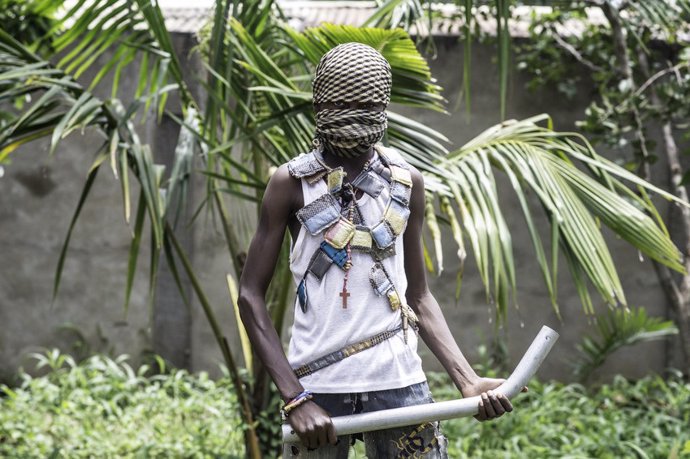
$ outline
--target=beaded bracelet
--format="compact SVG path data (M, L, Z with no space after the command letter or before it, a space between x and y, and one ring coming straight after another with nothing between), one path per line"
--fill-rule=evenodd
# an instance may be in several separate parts
M281 413L284 418L288 417L290 411L313 398L313 394L310 390L305 390L284 405L281 410Z

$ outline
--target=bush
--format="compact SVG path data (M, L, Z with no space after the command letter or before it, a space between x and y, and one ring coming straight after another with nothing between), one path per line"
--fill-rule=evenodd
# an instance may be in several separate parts
M77 365L70 357L54 352L38 357L40 366L48 366L52 370L47 376L34 378L26 374L19 374L23 382L17 389L0 386L0 457L14 458L47 457L244 457L243 434L237 411L237 404L228 378L213 382L205 373L192 375L182 370L173 370L166 374L145 377L148 367L141 367L136 373L125 362L125 356L114 360L103 356L95 356Z
M22 384L15 389L0 385L0 458L78 457L244 457L243 434L236 401L229 378L211 381L206 373L193 374L180 370L147 377L148 366L133 371L122 356L116 360L96 355L77 365L71 358L55 351L38 357L40 366L51 370L46 376L33 378L21 373ZM611 384L592 389L576 384L531 382L529 392L515 400L515 411L494 422L480 423L467 418L443 422L443 431L449 439L449 458L615 458L630 457L649 458L690 457L690 386L676 374L666 380L654 375L632 383L618 376ZM457 398L458 394L445 375L429 374L430 385L437 401ZM362 458L363 449L359 443L354 455Z
M621 377L616 377L611 384L590 390L578 384L547 383L532 382L528 393L519 395L515 401L515 411L494 422L478 423L468 418L442 422L444 434L449 438L449 457L457 458L645 458L690 457L690 386L677 375L665 380L658 376L650 376L636 382L630 382ZM436 378L431 387L437 401L457 398L457 391L446 383L445 378Z

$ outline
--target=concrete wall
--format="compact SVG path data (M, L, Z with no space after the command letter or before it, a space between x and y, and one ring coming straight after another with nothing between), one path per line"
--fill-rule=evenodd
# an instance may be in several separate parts
M37 142L18 151L0 179L0 335L0 380L9 378L30 352L53 346L86 354L91 351L131 354L135 363L150 352L177 352L175 362L196 371L206 369L217 375L221 356L197 300L186 313L169 276L164 270L157 290L156 315L148 306L148 240L142 243L143 250L128 315L124 317L123 301L130 231L123 221L119 185L107 168L102 171L76 227L65 266L60 294L51 308L53 278L60 248L99 140L91 133L75 133L64 141L53 158L47 156L47 142ZM570 364L582 335L594 331L590 320L585 317L563 260L560 266L559 299L563 320L559 322L552 311L517 201L505 183L499 183L501 202L512 232L518 276L518 309L509 309L508 324L498 332L508 345L510 359L515 363L543 323L556 328L563 337L541 371L544 378L571 379ZM438 40L438 57L430 63L449 101L450 116L406 110L407 114L446 134L457 148L499 119L498 84L494 50L489 45L475 45L472 58L472 113L469 120L457 99L461 91L462 48L452 38ZM471 255L465 265L463 287L458 303L454 298L457 262L453 240L445 233L445 271L439 276L429 275L430 288L442 305L455 336L471 361L477 359L477 347L494 336L493 311L487 300ZM181 237L234 350L240 358L233 312L229 302L225 277L232 270L222 235L210 217L202 214L192 233L182 231ZM532 94L523 89L527 77L516 72L511 75L507 117L520 119L546 111L553 116L557 130L571 130L591 98L591 88L583 84L577 100L567 101L551 87ZM644 305L651 315L668 316L667 303L649 261L640 261L637 252L622 241L608 237L631 306ZM673 356L674 346L653 342L620 351L597 376L600 380L618 372L633 377L663 370ZM151 119L140 127L143 138L153 145L158 162L169 163L178 129L170 119L157 124ZM249 208L229 198L227 203L234 216L251 228L256 218ZM193 44L191 36L176 35L175 40L184 57ZM421 349L427 369L437 370L441 367L425 347ZM203 182L194 183L193 207L204 195ZM136 68L123 76L122 88L136 80ZM200 72L198 63L185 62L188 75ZM538 224L547 231L547 221L539 215ZM252 232L248 231L241 242L248 244Z

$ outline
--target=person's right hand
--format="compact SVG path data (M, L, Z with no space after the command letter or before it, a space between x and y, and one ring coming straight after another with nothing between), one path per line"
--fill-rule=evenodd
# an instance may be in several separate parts
M336 445L337 438L333 424L330 417L326 411L313 401L307 401L291 410L287 419L304 446L310 449L314 449L327 444Z

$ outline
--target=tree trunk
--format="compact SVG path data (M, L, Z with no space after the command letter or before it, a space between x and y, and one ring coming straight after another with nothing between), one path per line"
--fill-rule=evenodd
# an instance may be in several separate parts
M690 376L690 208L683 205L669 211L669 223L678 217L681 229L679 237L685 270L685 274L678 276L667 267L654 262L655 269L661 285L671 305L679 331L683 357L683 371ZM636 86L633 71L629 57L625 33L617 7L608 0L604 0L599 6L611 26L617 70L621 78L630 82L633 90ZM687 202L688 194L686 187L682 184L682 170L677 145L673 136L671 119L662 120L661 129L668 166L670 187L673 194ZM634 118L637 126L636 133L643 153L642 164L638 173L647 181L651 181L650 165L646 160L646 149L643 123L636 108L634 108ZM647 82L651 76L646 54L640 49L637 54L641 74ZM653 85L649 86L649 94L653 105L660 106L660 101Z

